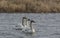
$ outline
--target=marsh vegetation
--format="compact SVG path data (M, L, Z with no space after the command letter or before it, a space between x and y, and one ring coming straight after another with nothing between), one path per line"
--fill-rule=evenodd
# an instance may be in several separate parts
M51 12L52 13L60 12L60 0L0 0L0 12L33 12L38 13L36 12L40 13L44 12L45 13Z

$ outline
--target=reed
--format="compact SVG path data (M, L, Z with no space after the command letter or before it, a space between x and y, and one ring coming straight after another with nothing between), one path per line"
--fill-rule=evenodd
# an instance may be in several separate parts
M29 12L36 13L50 13L48 12L53 13L55 13L60 12L60 0L0 0L0 12L21 12L19 13L24 12L26 12L31 13Z

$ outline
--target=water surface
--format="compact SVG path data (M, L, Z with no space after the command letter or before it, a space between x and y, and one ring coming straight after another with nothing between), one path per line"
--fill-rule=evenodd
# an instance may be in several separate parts
M42 14L44 13L40 14L26 13L16 13L18 14L14 13L13 14L7 13L0 13L0 38L60 38L60 13L58 13L52 14L54 13L50 14L51 13L47 14ZM36 21L37 22L33 24L33 26L36 31L34 34L27 34L20 31L22 30L16 30L17 27L14 26L20 26L17 24L21 24L22 20L22 16L23 18L25 16Z

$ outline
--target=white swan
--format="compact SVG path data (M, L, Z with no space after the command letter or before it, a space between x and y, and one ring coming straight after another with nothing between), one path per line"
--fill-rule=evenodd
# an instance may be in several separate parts
M20 23L15 27L17 27L16 30L21 30L27 27L27 18L25 17L22 18L22 23Z

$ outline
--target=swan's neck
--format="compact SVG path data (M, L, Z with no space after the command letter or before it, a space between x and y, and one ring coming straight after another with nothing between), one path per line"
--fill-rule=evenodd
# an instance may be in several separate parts
M22 24L24 27L23 21L24 23L24 19L22 19Z
M35 29L32 29L32 32L35 32Z
M34 32L35 32L35 29L33 29L32 22L30 24L31 31Z
M30 21L27 21L27 27L30 27Z
M27 24L27 19L22 19L22 24L25 28Z

